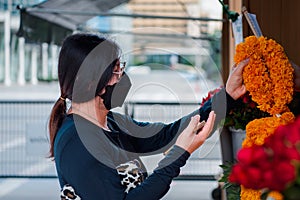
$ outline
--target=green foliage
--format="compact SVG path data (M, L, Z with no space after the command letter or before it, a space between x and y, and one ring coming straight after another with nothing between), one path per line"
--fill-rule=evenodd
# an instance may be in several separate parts
M250 95L249 97L249 93L246 93L237 103L237 105L231 110L229 112L225 119L225 126L230 127L230 126L235 128L236 129L240 129L244 130L246 129L246 125L252 120L271 116L267 113L262 111L258 108L256 103L252 101Z
M229 175L230 175L233 164L233 163L228 162L225 164L220 166L223 170L223 175L219 181L220 182L224 182L223 190L224 189L226 190L227 198L229 200L236 200L240 199L240 191L241 193L240 185L233 183L229 182Z
M300 198L300 176L298 175L295 181L289 184L283 192L282 190L282 195L283 195L285 200L299 200ZM262 193L261 198L262 200L266 200L268 199L268 195L271 191L267 189ZM300 174L300 167L298 164L297 174Z

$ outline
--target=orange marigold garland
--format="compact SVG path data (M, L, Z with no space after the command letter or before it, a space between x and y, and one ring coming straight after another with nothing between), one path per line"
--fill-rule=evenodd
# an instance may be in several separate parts
M251 37L246 38L244 43L239 44L236 48L236 52L234 60L238 63L247 58L251 58L248 64L244 69L243 74L244 83L251 96L252 100L257 103L260 110L267 112L273 116L254 120L247 124L246 129L246 138L243 143L243 147L249 147L255 144L260 145L264 144L264 139L273 134L276 128L280 125L284 125L290 123L294 120L294 115L289 110L287 105L291 102L293 94L293 69L286 55L285 55L283 47L273 40L262 37L249 36ZM250 199L255 200L260 200L260 191L256 190L248 189L241 185L241 200L246 200Z
M283 113L283 115L279 117L269 117L258 119L256 119L248 123L246 127L246 137L244 141L243 142L242 147L250 147L255 144L258 145L263 145L265 138L266 138L273 134L276 128L281 125L285 125L290 123L294 121L295 118L292 112L285 112L287 113Z
M284 200L284 198L282 194L276 191L273 191L269 193L267 199L278 200Z
M245 187L241 185L241 192L240 197L241 195L241 200L261 200L261 193L260 191L246 188Z
M240 187L242 187L241 194L242 199L249 200L261 200L261 192L256 190L246 188L242 186ZM280 193L276 191L273 191L269 193L267 199L274 200L284 200L283 195Z
M273 115L288 111L287 104L291 102L293 94L293 69L286 55L285 55L283 47L271 39L267 39L264 37L256 38L255 36L251 36L246 38L244 43L237 45L235 58L235 62L238 63L246 58L250 58L249 64L244 68L243 77L245 85L251 96L253 101L259 104L259 108L263 111L265 111Z

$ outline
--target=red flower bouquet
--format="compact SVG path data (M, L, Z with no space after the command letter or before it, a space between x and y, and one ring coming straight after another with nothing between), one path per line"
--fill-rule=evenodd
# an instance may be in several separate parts
M292 200L300 199L300 116L294 123L283 126L279 126L276 130L275 133L267 138L262 146L254 145L250 147L241 149L237 156L238 162L233 167L228 180L233 183L241 184L247 188L266 191L262 194L266 194L271 191L277 191L283 195L282 198Z

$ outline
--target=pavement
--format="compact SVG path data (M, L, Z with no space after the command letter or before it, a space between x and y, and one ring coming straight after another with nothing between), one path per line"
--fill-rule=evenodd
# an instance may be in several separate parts
M54 178L46 179L40 179L36 178L32 179L12 178L7 179L0 179L0 200L42 200L40 199L48 200L52 200L59 199L59 189L58 180ZM181 181L177 180L172 182L171 187L169 191L163 199L164 200L212 200L211 193L219 184L215 181Z

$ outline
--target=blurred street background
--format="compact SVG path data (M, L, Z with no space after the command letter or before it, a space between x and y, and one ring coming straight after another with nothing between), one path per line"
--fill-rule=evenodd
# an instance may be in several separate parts
M222 84L220 72L220 44L222 24L222 8L217 0L100 0L96 1L86 0L0 0L0 200L16 200L59 199L59 187L53 162L47 158L48 147L47 122L53 104L59 96L57 77L57 61L61 42L66 35L76 31L91 31L106 35L115 39L120 45L123 50L122 60L127 62L126 70L132 82L132 87L123 107L115 110L130 115L139 121L152 121L171 122L199 108L202 99L207 96L208 91L214 89ZM211 192L218 187L217 179L220 174L221 155L218 130L198 151L193 154L177 179L172 182L171 189L163 200L175 200L179 199L196 200L212 200ZM157 155L142 158L149 172L153 170L163 155Z

